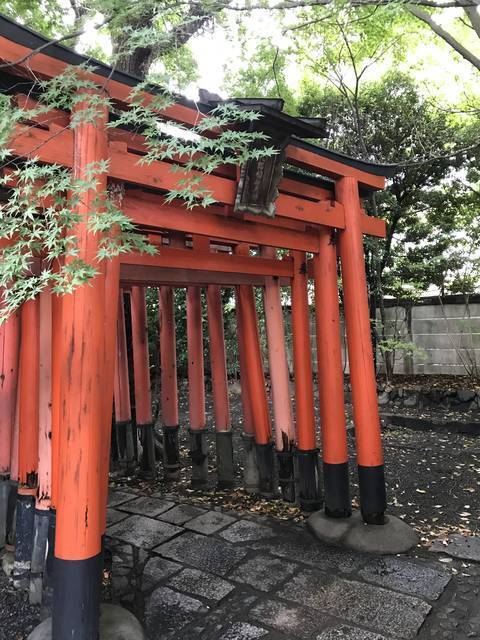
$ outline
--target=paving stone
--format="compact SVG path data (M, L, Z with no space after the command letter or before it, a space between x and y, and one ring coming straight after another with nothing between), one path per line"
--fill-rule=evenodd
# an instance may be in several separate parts
M160 640L168 634L174 632L176 638L181 638L181 629L190 623L198 616L208 612L208 608L204 605L200 601L162 586L153 591L146 604L145 615L147 631L150 637Z
M145 565L141 580L141 586L142 590L149 590L158 584L162 580L181 570L182 566L178 564L157 556L152 556Z
M190 565L198 569L224 576L241 560L245 557L246 551L221 540L187 532L177 538L159 546L154 551L165 557Z
M109 494L108 503L110 507L115 507L119 505L135 498L137 494L120 490L110 490Z
M219 640L254 640L268 635L268 631L245 622L237 622L232 625L220 636Z
M108 528L107 533L110 537L118 538L140 548L149 549L166 541L178 534L183 530L171 524L138 515L134 515Z
M374 633L357 628L344 625L329 628L316 637L316 640L388 640L385 636Z
M448 574L419 562L413 563L397 557L374 558L359 572L362 577L368 581L409 594L433 600L437 600L452 577Z
M258 555L239 565L229 577L233 580L248 584L255 588L266 592L270 590L292 575L298 569L298 565L287 562L283 559L275 558L265 555Z
M173 502L162 499L154 498L146 496L141 496L120 506L121 510L136 514L143 515L147 517L153 518L168 510L175 505Z
M466 560L471 560L480 562L480 537L476 536L465 536L457 534L452 534L447 540L445 545L441 540L435 540L430 547L430 551L438 552L446 554L450 556Z
M388 635L408 639L414 637L431 608L429 604L414 597L393 592L380 587L328 575L320 571L313 572L306 570L290 581L277 595L282 598L293 601L349 621L355 624L359 624Z
M181 504L159 515L158 518L164 521L177 525L181 525L206 512L205 510L188 504Z
M320 569L338 571L349 573L360 569L368 559L367 555L349 552L339 548L325 545L308 533L301 530L299 531L289 531L272 540L251 543L249 546L255 549L264 551L283 558L304 563L311 567L315 566Z
M128 517L128 514L126 513L109 507L107 510L107 517L106 521L107 527L116 523Z
M234 518L220 512L209 511L191 520L185 524L185 528L207 535L214 533L226 526L236 521Z
M174 588L188 593L194 595L218 602L221 600L235 589L234 585L219 577L196 569L186 568L178 574L174 576L168 581L168 585Z
M276 534L274 530L269 527L247 520L242 520L234 523L224 530L219 535L230 542L235 543L242 543L274 537Z
M313 611L302 607L291 605L275 600L268 599L259 603L249 612L249 617L254 621L265 625L286 634L292 634L293 638L309 639L316 633L325 628L328 624L330 619L321 612L317 611Z

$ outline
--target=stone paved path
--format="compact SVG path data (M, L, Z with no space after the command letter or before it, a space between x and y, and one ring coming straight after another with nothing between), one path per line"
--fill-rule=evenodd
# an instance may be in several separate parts
M107 546L112 554L112 597L131 609L145 625L149 639L253 640L257 638L285 640L386 640L418 638L451 638L455 640L480 637L479 566L450 558L447 564L440 562L436 553L422 558L396 557L380 558L323 546L301 527L256 516L202 509L186 504L178 504L169 496L139 497L126 491L111 492Z

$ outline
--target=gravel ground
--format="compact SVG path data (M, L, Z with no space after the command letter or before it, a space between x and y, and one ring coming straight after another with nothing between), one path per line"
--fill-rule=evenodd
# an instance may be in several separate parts
M13 589L3 571L0 571L0 640L24 640L39 621L39 607L31 606L28 603L28 598L27 594L19 593Z

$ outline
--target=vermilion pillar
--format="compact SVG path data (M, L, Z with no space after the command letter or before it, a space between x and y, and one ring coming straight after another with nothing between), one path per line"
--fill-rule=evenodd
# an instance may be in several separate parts
M14 313L7 321L0 325L0 440L1 444L0 451L0 477L9 476L10 472L10 464L12 437L15 413L18 373L20 324L18 314Z
M217 482L220 489L234 486L233 453L230 411L225 345L223 315L223 309L220 286L216 285L209 285L206 290L210 361L216 440Z
M108 372L105 366L105 345L106 337L104 277L97 277L87 286L81 286L62 299L61 328L63 350L61 368L62 383L60 393L58 479L57 492L57 518L55 552L52 639L59 640L70 638L90 640L99 636L99 602L102 561L101 544L105 506L101 503L105 493L106 475L102 442L105 407L107 403L112 407L113 383L108 377L113 375L113 365ZM107 109L97 104L98 117L93 121L79 122L74 130L74 155L73 174L76 179L85 180L89 166L108 158L106 127ZM79 221L71 231L77 237L78 257L94 265L99 246L99 237L88 229L88 215L98 208L98 198L106 189L106 174L97 174L95 188L84 192L79 202L74 205ZM79 102L76 108L80 110L91 107L85 102ZM115 316L118 303L115 298Z
M35 298L24 303L21 310L21 334L19 372L19 429L18 452L18 471L19 479L17 505L15 540L15 558L13 576L14 585L18 588L27 588L29 583L33 537L35 494L38 486L39 378L39 299Z
M51 429L52 441L51 462L52 466L51 475L51 500L47 555L43 580L43 602L48 608L52 608L53 598L53 588L54 554L56 522L56 511L58 491L58 481L60 430L60 413L62 374L62 367L64 348L62 329L62 297L52 293L51 298L52 322L51 353L51 380L52 390Z
M173 479L178 477L180 466L180 459L178 437L179 422L176 353L175 328L175 320L173 291L171 287L160 287L159 294L160 340L161 376L161 406L163 422L165 477Z
M337 278L337 260L335 232L325 227L319 227L319 250L313 260L313 273L315 292L315 307L317 354L317 372L321 425L325 509L326 515L333 517L348 517L351 513L349 489L348 455L341 347L339 301Z
M52 486L51 505L52 509L56 509L57 501L58 475L60 433L60 409L62 377L63 347L62 324L62 297L52 293L52 356L51 360L52 370Z
M52 297L49 290L43 290L39 296L39 404L38 413L39 417L38 448L38 491L36 495L33 546L31 564L30 587L29 601L33 604L40 604L42 600L42 586L43 574L45 566L50 519L51 492L52 480L52 353Z
M237 290L240 303L241 323L244 336L245 361L254 428L257 461L260 477L260 491L265 494L270 495L274 492L274 469L273 446L269 411L266 393L264 374L253 287L249 285L240 285Z
M246 349L245 344L246 340L242 322L241 303L238 287L235 292L237 341L238 345L238 359L240 374L242 411L243 419L243 431L242 436L245 453L243 470L245 490L254 493L258 491L260 482L255 446L254 424L252 406L248 381L248 368L246 358Z
M291 253L294 263L294 271L291 290L293 348L294 361L297 450L299 479L299 498L301 507L307 511L313 511L321 508L321 501L319 489L318 464L318 455L316 443L311 349L306 254L295 251Z
M267 337L269 365L273 410L275 425L275 438L278 466L279 481L282 493L283 499L291 502L295 501L295 487L293 454L295 443L295 437L292 408L290 393L290 377L287 356L280 288L278 278L265 277L264 307ZM273 247L262 247L261 255L268 258L276 258L276 252Z
M115 365L114 398L115 412L115 427L119 461L128 467L132 465L134 460L134 447L132 427L128 361L123 293L121 292L118 303L117 336L117 355Z
M190 448L192 463L192 476L191 480L192 486L202 486L207 482L208 472L208 448L206 437L205 395L204 376L203 343L202 318L201 288L192 286L187 288L186 303L187 331L188 370L189 406L190 434L191 439Z
M105 389L103 407L102 430L102 469L101 474L104 479L100 501L102 511L101 516L102 534L106 528L108 493L108 485L111 443L114 378L114 372L116 356L118 305L120 291L119 287L120 271L120 257L116 256L102 263L101 267L104 290L105 318L105 339L103 343L104 361L104 379ZM124 190L124 183L112 182L108 184L108 198L114 206L121 209ZM118 227L112 227L109 234L113 241L118 234Z
M355 429L361 509L363 517L366 523L383 524L386 507L386 493L384 475L384 466L371 336L363 242L358 184L355 178L346 177L336 182L336 199L343 204L345 212L345 229L339 232L339 244L341 261L344 305Z
M52 346L52 296L49 290L40 292L39 301L40 322L39 327L39 405L38 413L39 417L38 475L38 484L39 488L36 507L42 510L49 509L51 500L52 468L51 460L52 456Z
M4 545L7 535L7 522L11 522L11 510L9 511L9 503L13 504L13 494L11 499L12 484L10 480L11 462L17 391L19 349L20 323L18 313L14 313L9 319L0 326L0 548Z
M142 465L142 472L149 477L155 477L155 451L152 415L150 382L148 340L145 291L144 287L134 286L131 290L132 343L133 349L133 357L135 400L135 412L137 425L140 429L143 448Z

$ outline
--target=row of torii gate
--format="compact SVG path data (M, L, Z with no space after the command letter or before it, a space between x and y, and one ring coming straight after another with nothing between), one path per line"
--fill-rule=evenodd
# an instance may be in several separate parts
M360 197L383 187L387 169L336 154L300 139L322 136L323 126L285 115L274 101L256 101L252 107L262 112L264 127L288 132L284 163L309 172L278 171L273 218L251 214L258 204L241 175L259 175L261 164L245 166L243 172L223 167L204 180L219 204L188 212L181 203L166 204L164 195L178 180L167 161L140 166L137 157L146 144L141 135L106 127L108 117L68 130L69 114L55 110L19 130L9 145L19 160L36 156L43 162L62 164L81 180L88 164L109 158L109 171L98 178L100 191L115 183L121 208L159 249L156 255L129 254L99 265L102 275L63 298L46 291L27 303L0 328L0 466L4 529L10 529L14 505L16 518L14 582L21 588L40 577L45 561L45 540L53 550L53 639L97 639L102 547L106 524L112 405L121 457L132 460L132 437L125 321L122 291L130 295L136 421L142 439L144 473L156 472L146 325L145 287L158 287L161 365L161 407L165 474L173 477L179 468L177 386L173 287L187 287L189 415L193 483L206 481L205 406L201 288L206 291L218 478L224 488L233 484L233 456L220 288L234 286L248 482L264 493L273 494L276 460L284 496L293 499L293 453L296 457L300 503L305 510L320 509L324 500L325 512L333 518L347 516L351 511L349 488L337 273L337 258L340 262L353 403L361 510L365 522L381 524L387 504L363 250L363 234L384 236L384 222L365 215ZM60 45L51 45L28 57L45 39L3 18L0 22L0 60L14 64L1 77L3 90L19 102L29 103L28 86L33 77L51 78L84 58ZM323 498L319 490L307 280L314 282L323 472ZM134 79L100 64L90 75L120 108L127 108ZM293 418L279 286L290 286L296 414ZM263 287L273 408L274 442L259 337L254 287ZM85 215L95 207L95 193L92 189L77 207L81 256L94 256L100 238L85 231ZM212 105L179 101L161 116L192 126Z

